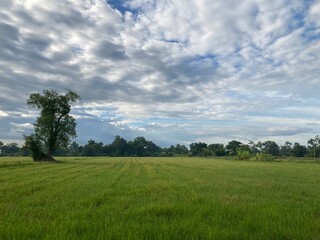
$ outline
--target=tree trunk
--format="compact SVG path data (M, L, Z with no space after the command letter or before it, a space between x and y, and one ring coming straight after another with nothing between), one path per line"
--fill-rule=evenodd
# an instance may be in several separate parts
M52 156L53 149L49 146L49 148L47 152L47 154L45 154L44 158L41 159L41 161L51 161L56 162L56 161Z

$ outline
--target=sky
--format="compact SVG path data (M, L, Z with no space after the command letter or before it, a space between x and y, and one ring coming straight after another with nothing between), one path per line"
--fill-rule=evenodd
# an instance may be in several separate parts
M118 0L58 0L52 1L30 0L0 0L0 141L23 143L23 134L31 134L38 113L27 106L26 102L31 93L52 89L62 93L68 88L81 95L81 100L73 106L72 114L77 120L77 142L84 145L89 139L110 143L117 134L129 140L141 135L161 146L169 146L173 144L189 144L193 142L226 143L234 139L246 143L250 140L257 141L273 140L280 144L289 141L307 145L307 140L320 133L320 0L314 0L223 0Z

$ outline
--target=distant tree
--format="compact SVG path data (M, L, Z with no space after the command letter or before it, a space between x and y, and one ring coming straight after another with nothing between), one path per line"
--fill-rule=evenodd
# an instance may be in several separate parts
M189 152L188 148L184 145L177 144L176 146L171 145L168 149L166 149L167 156L186 156Z
M157 146L156 144L151 141L147 141L147 145L145 149L146 150L145 152L145 156L159 156L161 152L161 147Z
M251 154L252 152L255 156L258 151L258 149L257 145L254 141L250 140L249 140L248 144Z
M10 156L19 155L20 153L20 149L17 143L7 143L9 144L2 145L1 148L1 154L3 155Z
M166 156L170 156L170 157L175 155L175 149L174 145L172 145L168 148L163 149L165 152Z
M208 157L213 155L212 154L208 148L202 148L200 154L200 156L204 157Z
M209 151L213 154L211 155L220 156L224 156L226 155L226 151L224 145L219 143L215 143L217 144L210 144L208 147Z
M26 146L29 146L31 151L34 144L38 144L37 149L44 152L46 156L39 159L33 159L36 160L54 160L52 157L53 151L60 147L66 149L72 138L76 137L76 121L70 114L71 108L70 104L75 102L80 99L78 94L69 90L66 94L59 95L55 90L44 90L43 95L36 93L31 94L27 102L29 106L40 110L40 115L37 119L34 125L35 129L35 133L25 137L26 141ZM38 157L42 154L37 155Z
M314 159L315 158L319 155L318 151L319 152L317 148L320 146L320 138L318 134L317 136L316 136L313 138L309 140L308 139L308 144L312 150L313 154Z
M188 148L184 145L177 144L175 147L175 155L180 156L184 156L188 154L189 152Z
M239 150L246 151L250 153L251 153L251 149L249 145L245 144L242 144L242 146L241 144L239 148L237 148L237 152Z
M68 149L68 153L70 153L67 155L73 156L77 156L81 155L82 150L82 146L80 146L77 142L73 141L70 145Z
M255 145L255 147L257 151L256 153L261 153L263 150L263 146L262 142L258 141Z
M114 140L109 146L110 152L112 152L112 155L115 156L125 156L127 155L128 147L127 141L123 138L117 135Z
M234 140L231 141L227 143L229 144L226 145L226 149L228 149L228 150L231 155L235 155L237 153L237 149L243 144L241 142Z
M285 141L285 145L281 146L280 149L280 155L283 156L292 156L293 154L292 143L287 141L286 143Z
M89 140L87 144L83 146L82 152L81 155L84 156L101 156L103 153L103 143L101 142L98 143L91 139L92 140Z
M269 154L273 156L278 156L280 153L280 149L278 145L278 144L273 141L267 141L263 143L262 144L262 152L268 154Z
M141 157L150 156L159 156L161 153L161 148L151 141L147 141L144 137L139 136L132 141L128 142L129 155L134 156L143 156Z
M147 140L143 137L137 137L130 143L132 147L133 154L136 156L146 156L147 146L148 145Z
M112 150L110 146L112 144L105 144L102 149L102 152L104 156L113 156Z
M192 143L189 145L190 149L190 152L192 156L197 156L206 155L207 153L207 151L203 149L207 149L207 144L202 142L197 142L199 143Z
M298 143L294 143L294 145L292 151L295 157L303 157L305 156L307 152L307 148L306 147L301 145Z

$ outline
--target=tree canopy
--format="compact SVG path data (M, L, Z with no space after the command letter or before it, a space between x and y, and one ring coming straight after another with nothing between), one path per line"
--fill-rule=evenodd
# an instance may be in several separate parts
M26 103L31 107L40 110L40 114L35 123L34 124L34 134L25 137L26 143L26 147L32 151L34 160L54 160L52 157L53 151L59 147L61 148L65 147L66 148L72 138L76 137L76 120L69 114L71 110L71 103L74 103L81 98L76 92L69 90L64 94L59 94L53 90L44 90L43 95L36 93L31 94Z
M89 140L87 144L81 145L76 142L72 142L67 148L59 146L54 151L54 156L88 156L137 157L150 157L155 156L159 157L184 156L200 156L204 157L215 156L236 156L240 159L244 159L255 156L257 160L272 160L276 157L284 158L289 157L319 157L320 150L320 146L311 145L305 146L296 143L287 142L283 145L279 146L272 141L260 142L255 143L251 141L247 144L243 144L238 147L235 154L220 143L215 143L209 144L202 142L191 143L189 147L179 144L168 147L161 147L143 137L139 136L132 140L127 140L117 135L112 142L105 144L101 141ZM29 148L21 147L16 143L2 143L0 140L0 156L27 156L31 152L35 159L41 160L46 157L42 144L36 137L34 133L26 137L26 144Z

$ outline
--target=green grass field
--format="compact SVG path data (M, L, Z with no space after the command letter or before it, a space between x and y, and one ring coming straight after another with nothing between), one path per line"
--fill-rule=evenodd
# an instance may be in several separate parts
M0 158L0 239L181 239L320 239L320 163L287 162L261 162L198 158L61 158L61 163L34 163L28 158Z

